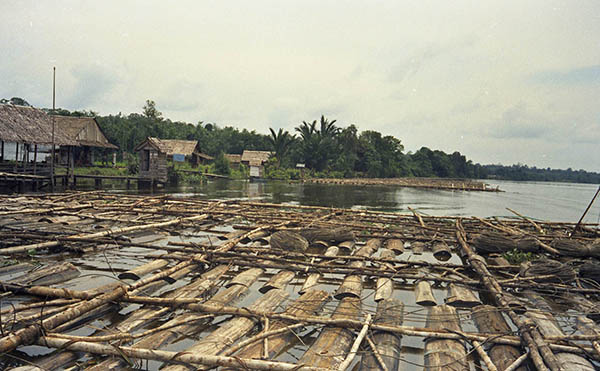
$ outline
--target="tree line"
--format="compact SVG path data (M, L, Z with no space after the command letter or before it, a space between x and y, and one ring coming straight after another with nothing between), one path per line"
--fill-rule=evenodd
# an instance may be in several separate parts
M296 168L297 164L303 164L313 175L339 177L425 177L495 179L600 183L600 174L581 170L563 170L531 168L521 164L509 166L497 165L483 165L473 162L457 151L450 154L444 152L423 147L415 152L405 152L400 139L371 130L360 131L355 124L344 127L338 125L337 121L321 116L318 120L304 121L294 128L293 132L271 128L269 135L230 126L221 127L213 123L200 122L193 124L164 118L153 101L148 100L140 113L122 114L102 116L90 111L69 111L61 109L55 110L56 114L83 116L94 116L108 139L124 152L132 153L135 146L149 136L165 139L182 139L199 141L202 152L214 156L224 153L240 154L245 150L265 150L275 152L270 166L280 171Z

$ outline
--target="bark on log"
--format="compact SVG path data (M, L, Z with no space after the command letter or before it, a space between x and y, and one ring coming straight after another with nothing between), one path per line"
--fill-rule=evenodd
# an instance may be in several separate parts
M472 317L479 331L485 333L510 333L511 329L506 322L498 308L488 305L481 305L473 308ZM517 360L520 356L522 352L517 348L512 346L499 344L492 344L488 350L489 355L495 365L499 371L503 371ZM526 371L526 366L522 366L517 369L519 371Z
M388 239L386 242L386 248L391 250L395 252L396 255L399 255L403 253L405 249L404 248L404 243L402 240L398 239Z
M415 287L415 300L417 304L424 306L434 306L437 304L434 296L433 295L430 283L426 281L419 281Z
M375 330L373 333L373 339L380 357L389 371L398 370L401 351L401 336L390 332ZM403 313L404 305L399 299L393 298L380 301L377 306L377 312L373 323L393 326L401 326L403 321ZM372 352L366 352L362 358L359 370L371 371L381 370L379 363L375 356Z
M271 235L270 241L271 247L277 249L285 251L303 252L307 250L309 243L306 238L299 234L291 231L283 230L285 231L278 231Z
M304 364L316 367L329 368L336 368L344 361L346 353L350 350L354 337L354 331L346 328L326 326L322 331L318 337L312 345L300 359L297 364ZM332 317L335 319L356 319L360 313L361 307L361 302L359 298L353 297L346 297L341 300Z
M468 288L451 282L448 286L448 294L445 300L445 303L452 306L457 307L471 308L481 304L480 300L473 291Z
M225 348L232 345L240 338L249 332L256 325L258 321L254 319L241 317L236 317L221 325L218 329L207 335L201 340L185 350L185 352L206 355L217 355ZM259 312L270 312L274 310L290 295L281 289L273 289L253 303L248 309ZM191 367L180 365L173 365L162 368L163 371L183 371L196 369L196 367Z
M437 260L442 261L448 261L451 257L451 252L449 247L446 243L442 242L437 242L439 243L434 243L432 247L433 255Z
M318 284L318 282L322 275L321 273L312 273L308 275L308 276L299 292L301 295L313 288ZM330 246L326 251L324 255L328 257L337 255L340 249L336 246Z
M324 305L329 296L327 292L320 290L309 290L303 294L286 308L284 314L294 317L303 317L313 315ZM268 337L269 347L269 358L273 358L285 348L298 342L298 336L290 330L289 332L282 334ZM239 351L236 356L242 358L261 358L263 351L263 346L262 342L257 342L247 346ZM276 320L271 322L270 329L275 330L283 328L293 323L289 321Z
M455 340L444 340L432 338L425 339L425 353L424 357L425 361L425 370L432 371L445 371L449 370L456 371L466 371L469 367L466 355L466 350L463 342ZM427 327L435 330L444 329L448 329L456 331L461 331L460 323L456 311L453 307L446 305L438 305L430 308L427 320Z

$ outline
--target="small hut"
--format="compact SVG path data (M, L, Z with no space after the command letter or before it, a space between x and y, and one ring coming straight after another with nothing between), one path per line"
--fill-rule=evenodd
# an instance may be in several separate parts
M149 137L134 148L134 151L139 153L139 177L151 180L157 180L165 183L167 179L167 153L169 149L163 141L157 138Z
M229 161L230 167L235 169L239 169L241 161L241 158L242 156L238 154L225 154L225 158Z
M91 117L55 116L56 130L76 142L78 146L69 146L61 147L60 154L60 160L61 164L67 164L69 153L73 156L74 162L76 166L93 165L94 161L94 148L102 151L105 157L109 151L119 149L116 145L110 143L100 128L95 118Z
M244 150L244 151L241 157L241 161L244 165L249 166L251 178L259 178L263 177L264 173L264 163L272 156L273 152L267 151L258 151Z
M171 161L180 162L187 161L193 166L213 160L212 157L201 152L197 141L161 139L152 137L148 137L145 141L137 145L134 150L139 153L140 163L140 168L139 173L141 178L154 179L165 182L167 178L167 161Z
M52 146L52 140L53 123L57 120L40 109L27 106L20 106L9 104L0 104L0 162L4 163L7 159L5 147L6 143L15 144L15 148L14 157L10 156L15 160L14 164L7 167L3 165L0 170L12 172L40 174L41 173L49 173L49 168L41 166L38 162L38 146ZM57 129L55 124L54 137L54 144L57 146L78 146L77 142L71 139ZM33 150L33 158L30 157Z

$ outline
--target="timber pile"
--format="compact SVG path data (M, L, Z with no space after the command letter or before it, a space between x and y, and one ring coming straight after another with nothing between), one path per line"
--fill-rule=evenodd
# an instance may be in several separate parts
M97 370L127 368L179 370L208 369L318 370L335 369L388 370L459 370L592 369L600 366L600 297L598 250L599 225L582 225L571 239L574 223L534 222L522 216L518 219L440 217L372 211L237 201L208 200L192 197L122 195L99 192L71 193L14 197L0 196L0 356L1 369L39 370L63 368Z
M469 179L428 178L310 178L302 181L311 183L326 184L359 185L360 186L372 185L381 186L392 186L433 189L448 190L477 191L490 192L500 192L498 187L494 188L487 184L482 182Z

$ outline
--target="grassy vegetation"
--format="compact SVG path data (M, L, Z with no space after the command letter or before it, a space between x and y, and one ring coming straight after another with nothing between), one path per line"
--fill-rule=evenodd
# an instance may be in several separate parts
M510 251L502 254L502 256L508 260L510 264L517 265L522 263L522 262L534 260L538 258L538 255L531 252L524 252L517 249L514 249Z

